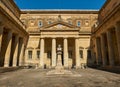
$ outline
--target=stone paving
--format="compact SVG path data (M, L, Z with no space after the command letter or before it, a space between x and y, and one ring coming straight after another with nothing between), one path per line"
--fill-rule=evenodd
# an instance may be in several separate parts
M51 70L32 69L23 69L12 72L0 73L0 87L120 87L120 74L117 74L103 71L87 68L89 69L82 69L76 70L74 69L70 71L74 74L72 75L47 75L46 73Z

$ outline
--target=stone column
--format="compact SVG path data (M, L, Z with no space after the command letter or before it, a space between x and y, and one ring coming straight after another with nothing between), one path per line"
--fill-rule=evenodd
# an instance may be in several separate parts
M44 40L45 39L41 38L40 51L40 67L43 68L44 68Z
M101 51L100 38L98 37L96 37L96 61L98 65L102 62L101 57Z
M67 68L68 68L68 42L67 38L64 38L64 54L63 52L64 56L64 67Z
M12 38L12 31L9 31L7 37L7 39L6 39L8 43L5 55L4 66L5 67L9 67L9 63L11 50Z
M56 65L56 39L54 37L52 40L52 67L55 67Z
M106 62L107 62L106 58L107 58L106 52L105 41L104 35L102 33L101 38L101 46L102 56L103 66L106 66Z
M117 40L118 52L119 58L118 56L119 60L119 65L120 63L120 23L117 23L115 26L116 36Z
M80 68L80 64L79 51L79 39L77 38L75 38L75 51L76 63L76 69L79 68Z
M15 37L15 50L13 56L13 67L16 67L17 66L17 62L18 52L18 48L19 40L19 36L17 34Z
M114 52L113 47L112 36L110 31L107 31L107 36L108 48L109 60L110 66L114 66Z
M0 51L1 53L2 42L3 30L3 25L0 24Z
M19 66L23 66L24 64L24 55L23 57L24 51L24 44L23 39L22 37L20 41L21 47L20 55L19 59L20 57L19 62Z

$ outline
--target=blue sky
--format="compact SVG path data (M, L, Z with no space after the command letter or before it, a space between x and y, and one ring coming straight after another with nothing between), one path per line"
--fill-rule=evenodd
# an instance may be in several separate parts
M16 4L17 4L20 9L100 9L102 5L103 5L106 0L14 0Z

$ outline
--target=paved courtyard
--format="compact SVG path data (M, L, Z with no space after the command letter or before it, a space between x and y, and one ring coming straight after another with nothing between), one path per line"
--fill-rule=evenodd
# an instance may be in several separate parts
M117 74L103 71L91 69L85 69L75 70L71 70L73 74L74 75L46 75L47 72L51 70L32 69L21 69L23 70L19 70L12 72L0 73L0 87L120 87L120 74Z

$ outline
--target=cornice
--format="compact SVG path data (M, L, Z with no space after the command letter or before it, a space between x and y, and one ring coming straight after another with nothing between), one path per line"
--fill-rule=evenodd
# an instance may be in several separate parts
M51 14L49 13L54 14L98 14L99 10L92 10L88 9L90 10L84 9L59 9L61 10L57 9L21 9L21 14L28 14L26 13L33 14L39 13L42 14Z
M106 0L105 2L99 11L99 13L109 4L111 0Z

